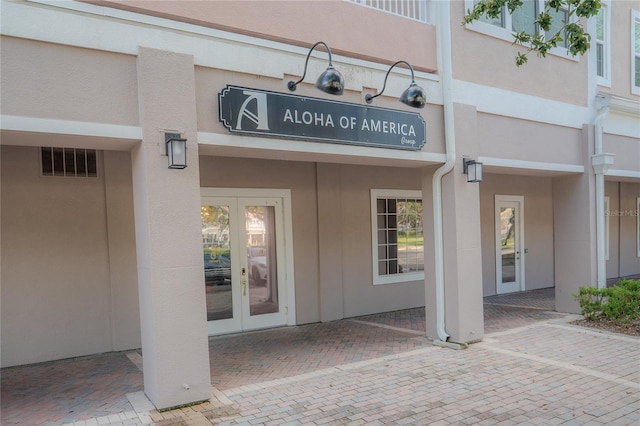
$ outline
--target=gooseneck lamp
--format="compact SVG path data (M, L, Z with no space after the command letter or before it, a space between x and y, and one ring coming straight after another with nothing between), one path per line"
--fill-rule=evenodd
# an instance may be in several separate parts
M379 96L384 92L389 74L394 67L402 63L407 65L411 72L411 85L404 91L399 99L403 103L414 108L423 108L426 104L426 91L415 83L414 71L411 65L407 61L400 60L393 64L386 73L382 90L377 95L366 94L365 99L368 104L372 103L373 99Z
M322 41L319 41L310 49L307 55L304 67L304 71L302 77L297 82L291 81L288 82L288 87L290 91L295 91L298 84L302 82L306 75L308 62L312 51L319 45L322 44L327 50L329 58L329 64L327 68L319 77L316 83L316 88L317 88L326 93L334 95L342 95L344 88L344 79L341 73L335 69L332 64L332 58L331 51L328 45Z

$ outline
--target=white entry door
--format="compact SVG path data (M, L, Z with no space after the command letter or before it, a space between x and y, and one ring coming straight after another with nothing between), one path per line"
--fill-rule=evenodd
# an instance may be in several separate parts
M523 196L515 196L495 195L495 221L496 273L497 293L500 294L520 291L524 291L524 224L523 220L524 200Z
M294 323L295 319L288 313L292 307L292 284L286 280L294 275L288 273L292 259L292 252L288 254L287 236L291 234L285 230L285 198L275 196L260 196L260 191L251 194L238 190L232 192L244 192L247 196L215 196L226 190L203 189L201 212L208 327L210 335L281 326Z

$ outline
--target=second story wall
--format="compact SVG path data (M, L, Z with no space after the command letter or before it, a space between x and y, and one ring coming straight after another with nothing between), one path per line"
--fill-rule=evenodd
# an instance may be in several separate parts
M489 33L494 29L492 25L480 22L467 26L462 25L467 6L466 1L451 1L453 73L454 79L563 102L586 107L588 103L588 69L586 57L574 61L565 55L547 54L546 58L538 58L535 53L530 53L528 63L520 67L515 66L515 59L517 52L527 50L513 45L508 31L504 30L506 35L503 39Z
M429 24L368 8L346 1L243 1L142 1L108 0L94 3L223 30L301 46L310 46L321 40L327 43L335 54L341 54L351 57L385 63L391 63L401 59L408 61L417 69L425 71L436 71L437 65L435 27Z
M26 116L51 119L81 121L134 126L138 125L138 108L136 58L132 56L3 36L2 41L2 114L14 116Z
M633 40L638 37L635 32L634 25L640 27L640 3L625 1L603 1L604 6L603 29L601 33L604 38L602 42L604 51L603 58L604 63L602 72L605 78L600 80L598 89L602 92L621 97L633 99L640 102L640 84L634 92L635 79L633 75L633 65L632 60L634 52ZM637 46L638 51L640 51L640 46Z

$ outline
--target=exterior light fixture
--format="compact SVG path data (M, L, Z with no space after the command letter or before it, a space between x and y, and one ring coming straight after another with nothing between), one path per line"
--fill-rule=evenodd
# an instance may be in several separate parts
M477 183L482 181L482 177L483 171L482 169L483 163L471 159L465 158L463 160L463 173L467 175L467 182L472 183Z
M168 157L168 169L183 169L187 167L186 160L186 145L187 139L181 138L181 135L176 133L165 133L166 154Z
M331 51L329 47L326 43L319 41L312 47L307 55L305 63L303 75L297 82L291 81L288 82L288 87L290 91L295 91L298 84L304 80L306 74L308 62L312 51L319 45L322 44L327 50L329 58L329 64L326 70L321 74L316 83L316 88L317 88L326 93L334 95L342 95L344 87L344 79L341 73L333 68Z
M365 99L368 104L372 103L373 99L381 95L385 89L388 76L391 70L398 64L403 63L407 65L411 72L411 78L412 80L410 86L404 91L399 99L402 103L415 108L423 108L426 104L426 91L415 83L414 71L411 65L408 62L400 60L393 64L386 73L382 90L377 95L366 94Z

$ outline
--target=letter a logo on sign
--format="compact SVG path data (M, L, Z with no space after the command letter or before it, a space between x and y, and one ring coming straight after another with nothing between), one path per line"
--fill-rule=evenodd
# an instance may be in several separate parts
M248 90L244 90L242 93L248 96L242 104L238 112L237 122L235 128L237 130L247 130L242 128L243 117L248 119L257 125L257 130L262 130L269 131L268 122L267 97L266 93L256 92ZM254 112L249 109L249 103L255 99L256 111Z

